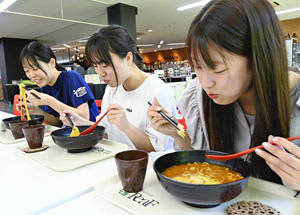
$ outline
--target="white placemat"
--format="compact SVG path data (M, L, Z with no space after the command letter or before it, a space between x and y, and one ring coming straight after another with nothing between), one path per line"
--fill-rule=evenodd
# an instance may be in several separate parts
M90 150L86 152L78 153L68 153L67 150L60 147L54 143L52 139L48 138L43 144L49 145L48 149L44 151L32 153L26 153L20 150L23 146L18 146L18 151L24 155L30 158L55 171L61 172L68 171L93 163L112 157L118 152L126 150L128 147L127 145L112 141L108 140L102 140L95 146Z
M14 139L14 138L11 131L8 129L3 130L5 131L0 131L0 143L3 144L11 144L18 143L23 141L27 142L26 141L25 137L17 139ZM51 132L60 128L53 126L49 125L45 125L44 137L45 136L49 136Z
M213 208L205 209L190 207L174 197L161 187L152 168L148 168L143 191L136 193L128 193L122 190L122 186L117 175L107 180L101 182L95 186L95 192L100 202L102 198L123 209L131 214L138 215L142 214L145 215L162 215L169 214L176 215L189 214L222 215L226 214L225 211L228 206L239 201L245 200L246 201L258 201L264 204L266 204L280 211L284 215L300 215L300 197L294 199L295 192L288 189L284 186L254 178L249 178L249 182L245 191L240 194L237 198Z

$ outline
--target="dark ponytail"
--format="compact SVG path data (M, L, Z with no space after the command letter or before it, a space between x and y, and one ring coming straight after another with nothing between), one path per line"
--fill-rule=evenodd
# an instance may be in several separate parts
M67 69L65 67L61 65L56 63L56 66L55 66L58 71L64 71Z
M25 61L31 67L36 67L43 71L46 75L47 75L46 71L42 68L38 61L41 61L48 64L53 57L55 60L56 65L55 66L57 70L62 71L66 70L62 65L58 64L57 63L56 57L50 47L46 45L36 41L34 41L27 44L22 50L19 59L22 65Z
M134 54L133 52L133 60L139 69L143 70L143 59L139 52L137 51L136 50Z

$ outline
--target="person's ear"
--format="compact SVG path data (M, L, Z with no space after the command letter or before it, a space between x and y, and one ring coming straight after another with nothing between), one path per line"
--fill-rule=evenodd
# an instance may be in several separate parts
M131 65L133 61L133 56L132 52L128 52L126 58L128 64Z
M56 68L56 60L53 58L51 58L49 64L50 62L50 65L52 69Z

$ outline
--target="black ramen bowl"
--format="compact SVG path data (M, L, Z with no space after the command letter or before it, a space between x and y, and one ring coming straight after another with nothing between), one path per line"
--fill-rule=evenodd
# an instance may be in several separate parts
M214 151L196 150L192 150L188 151L179 151L163 155L156 160L153 166L158 179L163 188L172 195L190 206L204 208L208 208L217 206L222 203L230 200L236 197L244 190L247 185L250 174L250 165L241 158L225 161L217 161L211 160L205 157L205 154L218 155L226 155L227 153ZM206 162L208 163L226 167L240 173L245 178L234 182L224 184L210 185L202 185L179 182L162 175L162 172L168 168L176 165L188 163L192 163L195 162Z
M44 120L44 116L42 115L30 115L31 119L30 121L29 119L29 125L35 125L42 124ZM21 120L21 116L15 116L17 117L12 117L6 118L2 120L5 125L7 129L11 129L9 127L9 123L13 121L19 121ZM27 116L25 116L26 118L27 120Z
M67 151L71 153L75 153L84 152L89 150L101 140L102 140L104 135L105 129L103 126L97 126L93 133L81 136L75 136L71 137L69 136L72 130L72 127L68 127L60 129L54 130L56 131L51 132L51 136L54 142L59 146L63 148L67 149ZM90 127L91 126L77 126L80 132L81 132Z

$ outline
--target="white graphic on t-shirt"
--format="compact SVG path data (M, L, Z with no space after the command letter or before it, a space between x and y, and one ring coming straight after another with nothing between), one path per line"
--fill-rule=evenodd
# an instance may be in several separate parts
M80 97L88 93L87 92L87 91L85 87L81 87L76 90L73 90L73 94L77 96L75 97Z

